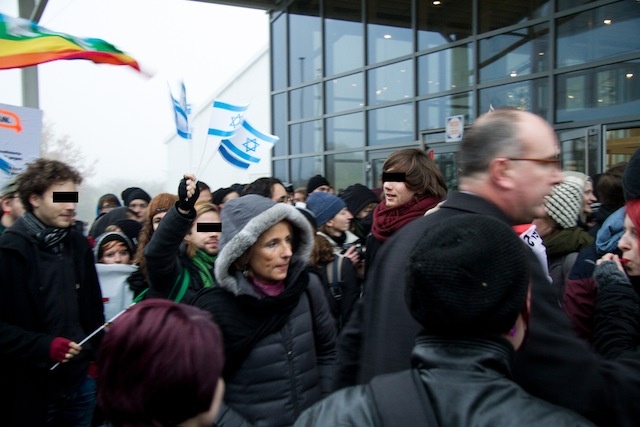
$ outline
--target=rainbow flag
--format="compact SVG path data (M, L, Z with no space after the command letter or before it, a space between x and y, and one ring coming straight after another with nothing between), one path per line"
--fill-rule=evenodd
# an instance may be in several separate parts
M68 34L51 31L32 22L21 18L15 18L0 14L0 69L21 68L61 59L86 59L98 63L104 63L118 65L128 65L140 71L139 65L135 59L125 54L106 41L94 38L79 38Z

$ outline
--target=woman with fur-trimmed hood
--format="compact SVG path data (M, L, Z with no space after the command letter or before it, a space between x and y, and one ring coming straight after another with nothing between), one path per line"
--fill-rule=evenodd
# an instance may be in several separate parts
M292 425L301 412L330 392L335 358L335 328L319 278L307 270L313 245L313 233L307 219L293 206L274 202L262 196L247 195L228 202L222 212L223 227L220 242L220 250L215 266L216 287L200 291L191 304L209 311L223 332L226 364L223 376L227 385L224 403L217 421L218 427L249 425L256 427Z

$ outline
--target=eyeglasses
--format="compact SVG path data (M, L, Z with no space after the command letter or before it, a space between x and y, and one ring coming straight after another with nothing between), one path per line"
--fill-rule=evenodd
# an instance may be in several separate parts
M514 161L529 161L557 167L559 168L561 165L561 161L559 157L557 156L553 156L553 157L538 159L540 158L507 158L507 160Z

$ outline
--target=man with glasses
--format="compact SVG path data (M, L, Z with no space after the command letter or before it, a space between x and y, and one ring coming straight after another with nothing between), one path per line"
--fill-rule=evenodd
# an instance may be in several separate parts
M420 327L410 315L405 304L405 274L409 253L424 232L460 214L471 213L494 217L512 226L531 222L535 218L545 215L545 196L564 178L558 161L559 147L553 128L540 117L528 112L507 109L493 111L479 117L464 135L458 155L459 191L452 192L438 210L407 225L386 242L375 259L364 285L365 292L358 307L343 331L339 352L341 366L337 386L366 383L376 375L409 369L414 338ZM532 251L527 251L531 278L531 307L527 341L517 355L514 369L516 381L531 394L580 413L601 425L634 425L640 417L640 410L633 406L640 398L640 361L606 362L592 352L574 335L568 320L555 300L552 288L539 260Z

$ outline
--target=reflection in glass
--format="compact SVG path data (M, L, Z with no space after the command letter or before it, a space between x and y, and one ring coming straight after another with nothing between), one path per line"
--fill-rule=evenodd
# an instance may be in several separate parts
M271 66L272 86L273 90L284 89L287 85L286 62L286 15L284 13L271 24Z
M317 120L290 125L290 154L300 154L318 152L322 152L322 135L321 120Z
M523 28L485 39L480 41L480 63L479 68L481 82L520 76L548 70L549 66L549 33L547 24Z
M325 12L325 73L329 76L357 68L362 67L364 62L364 44L361 3L360 1L326 0L324 4Z
M380 1L375 2L371 1L367 2L367 42L368 46L367 63L372 64L395 58L412 53L413 49L411 22L411 0L396 0L392 2Z
M487 88L479 91L479 110L478 114L486 113L492 108L515 108L537 114L546 119L551 120L548 116L549 88L548 80L543 78Z
M357 108L362 108L364 105L364 85L362 72L355 74L327 81L325 86L326 94L326 110L329 114Z
M412 61L408 60L378 68L368 71L368 99L369 105L379 105L386 102L401 100L413 97L413 89L414 85L413 74Z
M600 59L613 57L640 50L640 5L634 1L621 1L588 11L558 19L557 38L557 67L563 67L577 65Z
M470 125L475 116L473 110L473 94L470 92L462 94L447 96L420 101L418 104L419 118L419 127L420 131L445 128L447 117L457 115L463 115L465 125Z
M286 169L286 166L287 160L276 160L272 162L273 164L273 169L272 176L277 178L284 182L288 181Z
M457 190L457 171L456 152L447 152L445 153L439 153L434 155L434 160L441 172L445 181L448 190Z
M499 29L505 27L526 22L537 18L548 17L551 11L550 0L526 0L505 2L504 0L483 0L478 2L479 17L478 18L479 32L482 33Z
M414 116L412 104L404 104L400 105L368 111L368 145L372 146L399 143L405 144L415 141Z
M309 178L317 174L324 175L322 164L322 156L310 156L312 157L292 158L290 161L290 174L291 172L290 180L294 185L294 187L306 187Z
M272 111L272 126L275 136L277 136L281 139L274 145L274 156L282 156L287 154L287 150L286 127L287 120L286 107L286 93L281 93L273 96L272 99L273 104Z
M473 83L474 68L473 55L473 48L471 44L451 48L418 57L418 89L420 95L424 95L433 94L446 91L469 88Z
M326 150L342 150L346 149L364 147L364 113L363 112L335 117L326 119L325 135L326 141Z
M322 109L321 84L315 84L291 91L289 100L291 120L314 117L322 114Z
M327 179L333 186L337 193L356 183L362 183L365 170L364 152L353 152L326 156L326 161Z
M321 21L319 17L319 10L316 2L294 2L290 8L289 19L290 34L292 35L289 39L289 65L290 85L295 85L318 79L322 76L322 50Z
M473 0L462 0L456 2L455 7L447 7L441 1L438 5L431 1L418 1L418 49L423 50L433 48L472 36L472 22L473 12L472 10Z
M640 60L635 60L557 76L556 93L556 122L578 121L600 118L623 116L640 112Z

